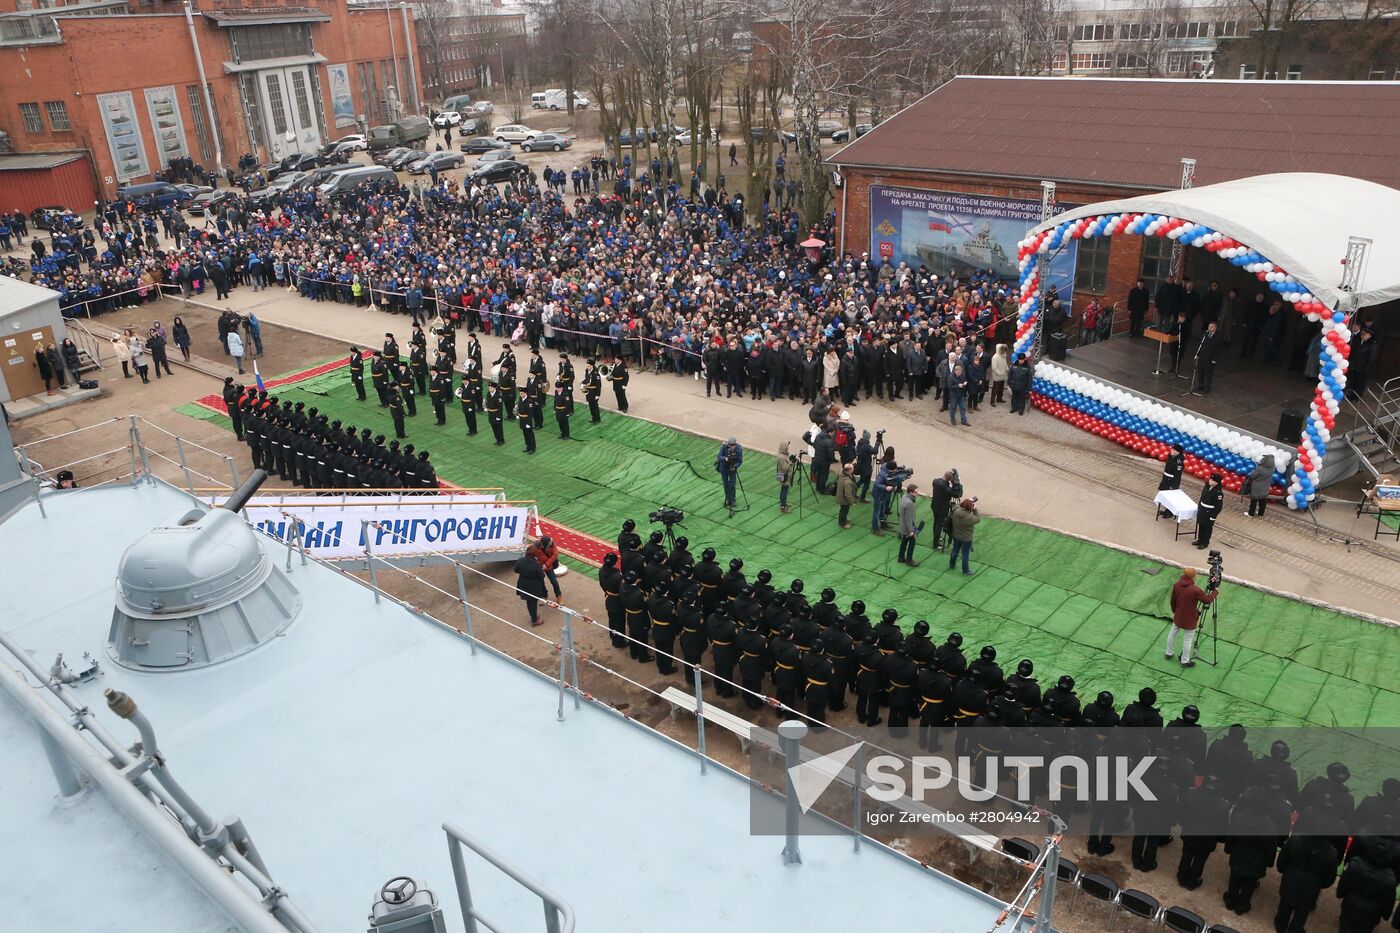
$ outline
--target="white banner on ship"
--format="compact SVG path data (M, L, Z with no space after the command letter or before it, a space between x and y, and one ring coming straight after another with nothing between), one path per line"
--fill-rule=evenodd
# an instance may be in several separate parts
M495 495L349 497L339 500L322 497L253 497L243 511L249 522L258 530L282 542L293 540L297 521L301 522L304 545L309 556L331 559L364 556L367 542L375 556L389 557L434 553L451 553L518 549L524 546L533 510L529 505L501 505ZM222 496L210 504L223 502Z

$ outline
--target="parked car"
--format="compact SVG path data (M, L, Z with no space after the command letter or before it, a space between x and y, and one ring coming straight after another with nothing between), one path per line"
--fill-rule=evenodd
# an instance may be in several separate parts
M494 106L492 102L488 101L477 101L471 106L470 111L483 115L494 113Z
M819 120L817 124L817 133L819 137L831 138L833 134L844 128L844 123L838 120Z
M32 210L29 215L31 227L42 230L51 230L54 223L54 219L60 217L65 218L64 225L71 229L81 228L86 224L81 216L64 207L55 205L39 207Z
M482 154L478 160L477 165L484 164L500 161L510 161L515 159L514 151L510 148L508 144L504 144L504 148L496 149L491 150Z
M568 110L568 96L566 91L562 89L553 89L545 91L544 102L544 108L555 111ZM592 102L586 97L576 92L573 95L573 105L575 109L587 109Z
M692 138L696 135L694 131L690 129L686 129L677 134L673 137L675 142L679 145L684 146L689 146L692 142ZM709 142L713 142L719 140L719 135L717 130L712 129L709 136Z
M187 193L191 198L198 197L196 196L215 190L209 186L186 183L180 183L175 186Z
M409 165L429 155L426 150L416 150L409 150L391 162L386 165L394 171L399 171L407 169Z
M447 151L436 151L408 165L409 174L426 174L431 166L435 166L438 171L459 167L464 164L464 157L459 153Z
M456 111L461 112L469 109L472 104L472 98L466 94L459 94L447 98L443 103L441 109L445 111Z
M233 189L219 189L206 192L194 197L186 206L185 210L191 215L207 215L216 211L219 205L234 198L238 192Z
M762 142L768 140L777 141L778 135L772 128L764 126L755 126L750 128L750 135L754 142Z
M832 140L839 143L844 143L850 141L852 137L850 128L843 128L831 134ZM871 131L874 124L864 123L862 124L857 124L854 130L854 138L859 138Z
M323 196L338 198L362 186L378 183L389 183L398 184L398 179L390 170L383 166L372 166L356 165L333 175L320 184L317 190Z
M513 143L521 143L536 137L539 133L526 126L518 124L507 124L496 128L493 135L497 140Z
M493 184L505 181L515 182L528 170L526 166L513 160L498 160L482 165L478 165L464 176L464 181L482 184Z
M481 130L482 122L475 118L464 118L458 128L458 132L460 136L472 136L478 134Z
M464 140L459 147L461 152L469 154L479 154L502 150L509 152L511 148L509 143L487 136L483 136Z
M458 126L462 121L462 114L455 110L445 110L437 114L433 121L434 126L441 128Z
M322 146L320 153L323 157L329 156L339 152L363 151L367 149L367 141L364 135L358 134L351 134L329 142Z
M389 149L379 151L372 154L372 159L376 164L388 165L407 153L414 151L411 147L394 147Z
M298 187L301 183L310 178L310 173L297 171L282 174L273 182L261 189L250 193L249 197L254 200L261 200L274 198L287 191Z
M521 147L523 152L544 151L550 151L559 152L572 146L572 138L559 134L546 132L538 134L522 143Z

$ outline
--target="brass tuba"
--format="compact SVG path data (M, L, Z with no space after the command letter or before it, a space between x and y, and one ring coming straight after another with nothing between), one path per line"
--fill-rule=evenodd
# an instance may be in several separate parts
M598 373L601 379L606 380L610 379L614 365L610 363L603 363L598 368Z

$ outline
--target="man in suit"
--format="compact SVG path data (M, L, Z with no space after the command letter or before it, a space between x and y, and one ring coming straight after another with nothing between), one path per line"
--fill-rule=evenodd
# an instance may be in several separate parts
M1218 357L1220 340L1217 334L1218 323L1211 320L1207 325L1196 353L1196 384L1194 388L1204 394L1211 392L1214 371Z
M1130 320L1130 337L1143 337L1144 322L1149 307L1150 295L1143 280L1138 279L1134 288L1130 289L1127 298L1127 304Z
M1214 524L1223 507L1223 499L1222 474L1212 473L1202 492L1198 503L1197 526L1197 536L1194 544L1197 549L1206 549L1209 545L1212 536Z

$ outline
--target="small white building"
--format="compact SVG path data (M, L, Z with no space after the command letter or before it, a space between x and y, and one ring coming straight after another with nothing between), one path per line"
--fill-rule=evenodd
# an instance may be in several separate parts
M67 335L59 305L59 292L6 276L0 276L0 402L9 403L15 400L45 393L45 385L35 361L35 351L51 343L57 347Z

